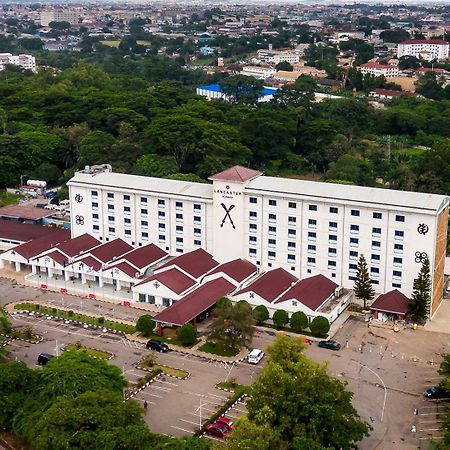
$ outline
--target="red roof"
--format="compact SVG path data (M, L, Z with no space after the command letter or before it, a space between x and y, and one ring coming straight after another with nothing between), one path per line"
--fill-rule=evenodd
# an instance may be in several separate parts
M333 293L338 286L338 285L320 273L319 275L314 276L301 280L293 286L278 299L275 303L279 303L285 301L293 299L299 301L315 312Z
M181 255L175 258L158 268L158 270L169 267L174 265L181 269L185 272L197 279L218 265L219 263L213 259L212 255L202 249L200 249Z
M399 290L395 289L379 296L372 304L369 309L373 310L390 313L394 313L404 315L408 312L409 299L402 293Z
M427 39L421 40L409 39L402 42L400 43L402 44L432 44L445 45L449 45L449 43L443 40L439 39Z
M0 238L2 239L15 241L22 242L26 242L36 238L38 238L52 233L56 230L53 228L40 225L24 223L13 220L0 219Z
M70 231L63 229L53 229L53 233L32 240L16 247L14 251L25 258L28 259L32 258L54 247L59 243L64 241L70 239Z
M438 74L442 74L446 72L444 69L440 68L432 68L419 67L416 71L420 73L426 73L433 72Z
M68 262L67 257L61 253L57 250L54 251L44 256L43 258L49 257L50 258L62 266L65 266Z
M135 267L132 266L126 262L121 262L121 263L111 266L106 269L105 270L106 274L111 268L111 270L116 268L120 270L127 275L132 278L136 278L139 274L136 276L137 272Z
M93 249L89 253L96 258L105 263L111 261L114 257L118 257L124 255L124 254L133 250L133 247L121 239L119 238L112 241L103 244Z
M180 326L191 321L199 315L213 306L221 298L231 293L234 289L233 285L223 278L218 278L202 285L152 318L157 322L161 322Z
M179 295L184 292L188 289L197 283L192 279L179 270L175 268L162 272L147 278L135 286L137 286L148 283L152 281L158 282L162 284L174 292Z
M98 271L102 268L102 264L96 259L90 256L88 256L73 264L81 263L80 262L87 266L88 268L92 268L96 271Z
M238 282L241 282L256 272L257 269L256 266L247 260L243 259L235 259L235 260L227 262L218 266L211 272L208 275L217 273L222 272Z
M262 175L262 172L252 169L240 166L235 166L216 174L208 178L211 180L228 181L235 182L245 182Z
M416 96L416 95L410 92L400 91L396 90L392 90L386 89L378 88L371 91L370 90L370 94L374 94L387 96L391 97L404 96Z
M52 211L47 209L28 206L14 205L10 205L0 208L0 217L8 217L18 219L31 220L36 221L46 217L50 217L55 213Z
M152 243L148 245L135 249L128 253L122 257L131 264L140 269L141 269L150 265L168 255L166 252L156 245Z
M75 238L69 240L58 245L58 250L70 257L73 257L81 253L91 249L101 244L102 243L92 236L86 233Z
M297 278L282 268L277 268L264 274L248 286L235 294L236 295L248 292L253 292L269 302L272 302L294 283L298 281Z

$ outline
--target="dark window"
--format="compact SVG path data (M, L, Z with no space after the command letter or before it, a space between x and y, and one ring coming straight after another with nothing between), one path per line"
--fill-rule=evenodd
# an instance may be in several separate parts
M317 211L317 205L310 204L308 209L311 211Z
M354 216L358 216L359 218L360 214L360 211L358 210L351 210L351 215Z
M373 218L376 219L382 219L382 213L377 212L373 212Z
M275 206L277 205L277 201L273 199L270 199L269 202L269 206Z
M249 199L249 203L256 204L257 202L257 198L253 197L250 197Z
M403 215L396 215L395 218L396 221L399 222L405 222L405 216Z
M288 202L288 207L291 208L295 208L297 207L297 203L293 202Z
M337 214L338 212L338 208L336 207L330 207L329 210L329 212L333 214Z

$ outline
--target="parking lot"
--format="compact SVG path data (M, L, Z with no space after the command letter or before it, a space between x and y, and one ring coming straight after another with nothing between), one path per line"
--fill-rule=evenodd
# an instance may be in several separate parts
M187 380L181 380L163 375L137 394L134 399L143 403L146 399L148 406L145 419L152 431L175 436L193 435L197 428L224 404L231 394L214 387L218 383L234 376L242 384L249 384L259 373L261 366L254 366L244 362L236 364L209 360L190 355L186 355L171 351L167 353L158 353L158 363L186 370L191 374ZM37 367L37 358L41 351L57 355L63 345L80 341L83 345L109 351L114 355L110 362L120 367L124 375L130 382L135 383L147 373L134 367L147 351L145 346L123 338L119 335L105 334L98 330L86 329L59 321L48 320L44 317L37 317L24 314L13 315L13 324L17 326L32 326L35 331L45 338L41 343L33 344L22 341L13 341L8 346L10 357L25 361L31 367ZM232 414L235 419L245 412L237 405Z
M450 335L422 330L405 329L396 333L391 330L379 328L368 328L367 323L351 318L342 327L334 337L342 344L341 350L336 352L311 345L305 351L306 355L319 362L329 361L329 370L332 375L346 381L349 389L354 392L353 403L359 413L373 428L372 434L358 445L362 450L403 449L426 448L430 438L439 439L445 408L442 402L424 399L423 390L440 382L437 370L443 354L450 352ZM235 377L239 383L250 384L257 377L267 357L257 367L244 362L234 364L209 360L172 351L164 354L158 354L158 363L186 370L192 375L186 380L180 380L166 376L159 379L140 393L135 399L149 402L145 420L153 431L175 436L189 435L229 397L228 393L215 388L216 383ZM8 345L12 357L26 361L31 367L36 366L37 356L42 352L57 354L62 345L79 341L84 345L112 352L114 356L111 362L121 368L126 378L135 383L146 374L135 367L147 350L142 345L128 340L119 335L104 334L99 330L93 330L21 314L14 316L13 325L30 325L45 339L37 345L14 341ZM42 293L34 288L8 287L13 290L16 300L35 297L47 302L49 293ZM254 339L253 346L265 350L274 339L274 330L267 332L259 332ZM116 313L130 316L138 315L141 311L120 307ZM101 303L100 308L105 309L105 315L112 313L111 309L114 305ZM80 299L71 298L74 310L81 308ZM246 412L238 406L232 414L237 416ZM90 302L89 308L99 308ZM53 297L51 301L58 302L58 298Z

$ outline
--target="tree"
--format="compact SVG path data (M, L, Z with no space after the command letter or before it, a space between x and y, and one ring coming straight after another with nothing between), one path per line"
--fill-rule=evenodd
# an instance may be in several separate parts
M2 134L6 134L6 129L8 120L8 116L6 110L2 108L0 108L0 132L1 130Z
M347 384L327 374L327 365L315 363L303 354L304 345L300 339L294 339L281 335L268 350L270 359L253 385L252 396L247 404L249 421L258 424L264 423L274 431L290 448L322 450L331 448L347 450L355 448L358 441L368 435L370 427L360 419L351 402L353 394L345 389Z
M238 76L229 77L222 80L220 84L222 92L228 97L231 102L237 103L256 104L262 95L263 89L263 84L261 80L243 75L236 75Z
M237 304L229 303L224 300L220 300L221 304L217 303L212 315L211 332L207 339L221 345L229 349L238 350L242 347L250 344L253 337L254 330L253 326L254 322L251 309L250 310Z
M293 71L293 67L290 63L286 61L282 61L275 66L275 69L278 71L288 71L292 72Z
M400 58L399 61L398 66L400 70L411 69L415 69L419 67L420 67L420 61L417 57L407 55Z
M0 334L5 334L9 335L11 333L12 329L11 322L6 312L3 308L0 308Z
M430 309L431 296L430 295L431 285L430 266L428 257L426 257L423 262L417 279L415 280L411 297L408 307L408 315L410 319L417 323L424 323L428 317Z
M155 177L166 177L169 175L177 173L177 165L175 160L173 156L161 156L157 154L145 154L138 158L135 164L135 172L140 175Z
M79 154L78 165L80 166L96 164L101 164L110 159L111 148L116 141L116 139L110 134L103 131L91 131L82 138L79 145Z
M233 433L229 436L227 438L221 448L228 450L243 450L247 449L270 450L282 450L287 449L287 444L281 440L277 432L265 422L261 424L249 420L247 416L242 416L233 426Z
M71 25L69 22L65 21L53 21L49 23L50 28L51 28L54 30L65 30L70 29Z
M183 346L189 346L195 343L197 339L197 330L192 324L188 323L183 325L182 325L177 332L177 335Z
M110 365L106 361L99 359L93 359L81 350L67 351L57 358L53 358L40 372L40 381L39 394L46 401L53 399L59 396L66 396L75 397L80 394L89 391L94 391L100 389L107 389L111 391L122 395L123 388L127 386L127 382L123 377L121 369L116 366Z
M357 270L354 286L353 290L356 297L364 302L364 309L366 309L368 301L372 301L374 297L375 293L371 283L370 276L368 270L366 261L364 255L361 254L358 261Z
M313 336L320 337L325 337L327 334L330 328L330 324L327 318L326 318L322 316L316 316L311 322L309 327Z
M272 317L272 320L276 328L281 328L285 326L289 321L289 317L288 313L284 310L276 310Z
M308 327L308 318L305 313L301 311L296 311L298 312L293 313L290 319L290 327L296 332L300 332Z
M140 316L136 323L136 327L137 331L141 332L142 335L146 337L151 337L149 336L153 335L154 329L156 324L155 323L150 315L145 314L141 316Z
M262 324L269 319L270 316L267 307L263 305L259 305L254 308L252 312L253 316L255 319L256 323L260 325Z
M105 390L93 392L86 392L74 398L66 397L60 397L45 411L36 418L28 436L29 441L39 449L86 448L97 450L106 448L106 441L115 448L124 448L135 450L154 448L158 441L157 435L152 435L142 419L144 409L136 402L123 402L122 395Z

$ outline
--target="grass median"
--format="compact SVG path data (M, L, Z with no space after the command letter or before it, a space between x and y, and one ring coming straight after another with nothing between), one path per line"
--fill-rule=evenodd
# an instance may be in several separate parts
M65 320L69 320L84 323L102 328L112 329L127 334L132 334L136 332L135 326L103 318L104 317L96 317L78 313L70 310L63 310L56 308L44 306L39 304L29 303L22 303L15 305L15 310L24 310L52 316Z
M239 354L239 350L233 349L228 348L216 343L210 342L206 342L206 343L199 347L198 350L203 352L212 354L225 357L231 357L235 356Z

